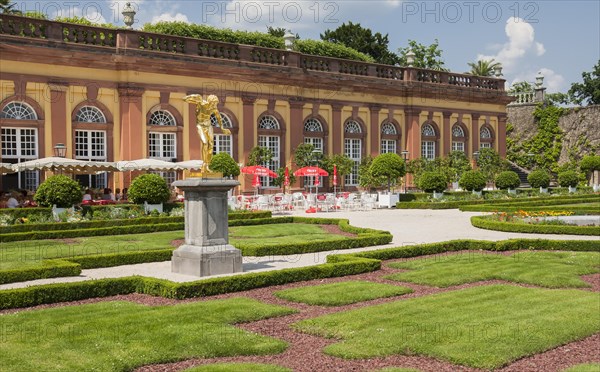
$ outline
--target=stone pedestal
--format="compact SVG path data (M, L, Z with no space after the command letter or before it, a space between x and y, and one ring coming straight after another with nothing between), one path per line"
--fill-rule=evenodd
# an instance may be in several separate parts
M172 272L203 277L214 275L242 272L242 258L241 251L230 245L228 239L228 222L227 191L239 185L239 182L220 178L192 178L187 180L176 181L173 185L184 191L185 205L185 243L173 252L172 261Z

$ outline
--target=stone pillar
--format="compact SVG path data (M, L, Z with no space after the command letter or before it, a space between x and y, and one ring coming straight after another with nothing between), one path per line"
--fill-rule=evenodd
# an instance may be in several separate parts
M421 157L421 151L420 138L421 140L420 129L419 116L421 112L421 109L411 108L404 109L406 134L405 141L405 149L409 152L407 160L413 160ZM406 186L412 185L413 179L411 174L405 175L406 181Z
M292 155L298 145L304 143L304 135L303 128L304 130L303 119L303 109L305 102L299 99L289 100L290 108L290 121L289 125L290 131L290 148Z
M444 157L448 156L451 151L452 133L450 119L452 112L448 111L442 111L443 117L443 137L442 141L443 147L443 155Z
M343 139L342 126L341 111L344 106L337 104L332 104L332 139L332 154L343 154Z
M75 152L72 145L67 142L67 115L66 108L68 87L67 83L48 82L51 95L51 128L52 148L58 143L66 144L67 150L67 157L71 157L68 155Z
M379 155L380 151L380 133L381 133L379 125L379 114L382 106L376 105L369 106L370 112L370 124L369 133L371 146L371 151L370 153L372 157Z
M502 159L506 157L506 131L507 115L498 115L498 121L497 136L496 136L498 143L498 153Z
M229 244L228 235L228 215L227 192L240 184L238 181L216 178L192 178L174 182L173 185L183 190L185 199L185 243L173 252L172 261L172 272L188 275L199 276L207 276L242 272L242 256L240 251Z
M254 104L257 98L253 96L242 96L243 108L243 118L241 126L244 135L242 158L238 160L244 164L251 150L255 145L254 129L257 124L254 119Z
M480 134L479 130L480 130L479 122L480 114L476 113L474 113L470 115L472 119L471 124L472 148L469 157L472 157L473 153L479 151L479 144Z
M202 155L202 143L199 139L198 129L196 125L196 104L192 103L188 103L189 109L189 113L188 117L189 123L188 131L189 145L189 152L190 160L196 160L201 159Z
M134 160L146 157L143 151L143 143L148 140L143 137L143 126L146 125L144 116L142 112L142 96L145 90L140 87L129 85L123 85L118 87L121 120L121 131L120 136L121 140L120 149L121 160ZM122 172L123 179L121 183L124 187L129 187L131 181L135 176L134 172Z

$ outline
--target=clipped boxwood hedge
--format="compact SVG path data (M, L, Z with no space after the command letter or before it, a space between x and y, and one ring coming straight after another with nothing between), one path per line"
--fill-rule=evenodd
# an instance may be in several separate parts
M600 236L600 228L597 226L583 226L561 225L551 225L529 224L517 223L493 220L488 216L471 216L471 222L473 226L484 229L508 232L547 234L560 234L583 235L587 235Z
M0 284L19 282L40 279L60 277L77 276L81 274L81 267L79 264L62 260L44 260L42 267L28 268L24 269L4 270L0 271Z
M591 194L589 195L566 195L539 197L523 199L516 198L508 199L480 200L449 201L427 202L398 202L395 208L402 209L452 209L459 208L463 211L471 211L472 206L483 205L491 207L491 211L494 210L493 206L501 205L504 206L522 206L522 209L528 206L569 204L584 203L598 199L598 195Z
M522 239L513 239L500 241L457 240L437 243L423 244L340 255L329 255L325 264L312 266L213 278L185 283L177 283L159 279L135 276L131 277L45 285L0 291L0 309L20 308L55 303L135 293L139 293L178 299L202 297L235 292L276 285L325 278L338 277L376 271L380 269L382 260L408 258L455 251L468 250L506 251L515 250L551 250L600 252L600 241L596 240L575 241L570 240Z

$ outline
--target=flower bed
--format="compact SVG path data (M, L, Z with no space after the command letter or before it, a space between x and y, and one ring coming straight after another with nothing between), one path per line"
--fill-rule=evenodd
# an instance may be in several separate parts
M473 226L485 229L509 232L553 234L591 235L600 236L600 230L596 224L589 226L582 226L570 223L559 217L566 217L571 216L575 213L571 211L538 211L534 212L521 210L516 212L497 212L488 216L477 216L471 217L471 222Z

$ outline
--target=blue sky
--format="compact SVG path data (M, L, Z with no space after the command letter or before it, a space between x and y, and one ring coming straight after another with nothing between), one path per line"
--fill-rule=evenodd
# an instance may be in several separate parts
M566 91L572 82L580 81L582 72L591 70L600 58L600 1L400 1L396 0L328 1L303 1L259 0L215 1L185 0L172 1L139 0L130 2L138 9L136 28L147 22L162 20L177 20L195 23L205 23L223 28L265 31L267 26L282 27L290 29L304 39L318 39L323 30L336 28L348 20L389 36L391 51L406 45L409 38L428 45L438 38L447 67L455 72L468 71L467 63L482 57L492 57L503 64L505 77L509 83L522 80L533 81L537 72L542 71L549 92ZM67 1L16 1L21 9L42 11L52 17L58 14L84 16L96 22L108 22L122 25L121 11L127 0Z

